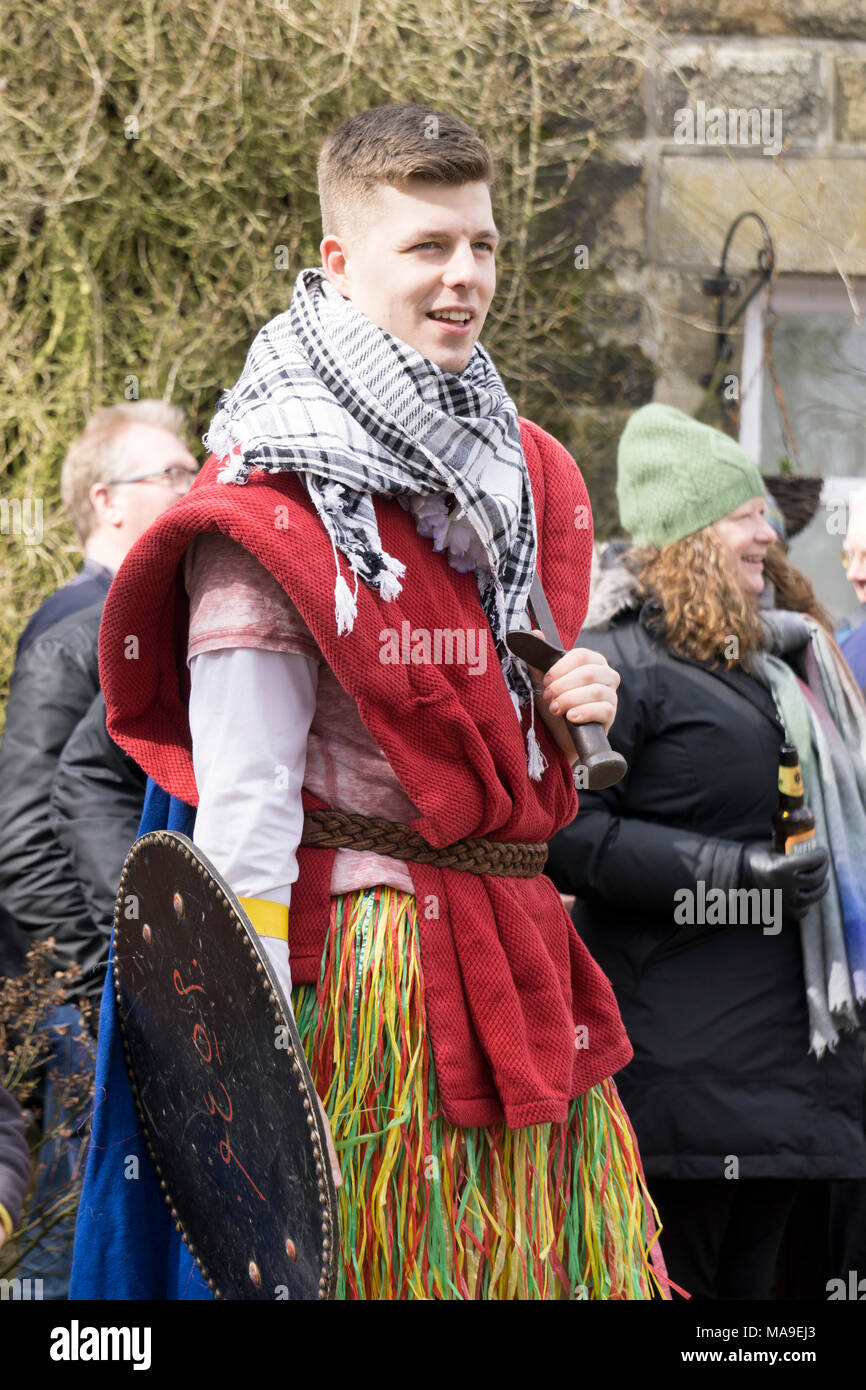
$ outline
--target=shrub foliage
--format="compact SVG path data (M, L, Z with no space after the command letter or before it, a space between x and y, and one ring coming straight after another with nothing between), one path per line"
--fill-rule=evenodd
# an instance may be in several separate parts
M483 337L520 408L568 441L576 407L598 401L615 405L634 391L635 365L627 353L612 352L596 267L575 269L574 249L605 205L605 167L614 175L613 140L637 132L639 71L628 30L574 0L226 0L148 0L131 7L116 0L8 0L0 45L0 307L0 493L42 501L42 535L19 536L7 509L3 516L4 595L0 615L0 680L8 677L17 631L41 598L75 569L80 557L58 504L58 472L66 446L94 407L134 396L169 398L189 411L191 439L204 433L220 391L235 380L256 329L287 306L298 270L318 261L319 223L314 166L321 139L347 116L369 105L412 100L455 112L486 136L499 163L494 208L505 238L499 259L499 290Z

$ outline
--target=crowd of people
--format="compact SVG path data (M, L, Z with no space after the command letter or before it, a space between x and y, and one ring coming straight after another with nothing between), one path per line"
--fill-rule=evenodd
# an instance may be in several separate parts
M82 995L101 1013L96 1109L86 1182L102 1199L81 1203L72 1297L211 1297L188 1251L139 1185L119 1182L111 1137L136 1130L131 1096L117 1081L113 992L104 988L117 886L128 849L142 829L181 824L237 893L293 1009L327 1121L343 1248L340 1297L761 1299L786 1286L779 1253L808 1196L823 1193L810 1254L821 1281L866 1265L866 1148L861 1007L866 990L866 622L835 625L787 554L785 522L754 463L731 437L661 403L636 410L618 442L617 493L622 540L596 545L573 521L588 497L563 446L517 413L478 338L495 288L490 151L459 119L406 104L360 113L328 139L319 158L323 267L301 272L289 311L263 329L206 436L212 453L200 475L177 409L151 400L100 409L67 452L61 493L85 555L82 571L37 610L20 637L0 748L0 966L15 975L31 938L53 938L57 961L80 966L79 984L49 1026L74 1040ZM410 827L433 845L550 842L544 875L423 865L369 841L359 849L306 847L303 816L310 803ZM379 633L401 624L483 630L494 654L485 671L422 662L382 665ZM537 567L567 650L546 676L509 658L505 632L532 626L525 601ZM29 1173L20 1114L0 1091L0 1242L13 1236ZM629 769L616 785L576 795L569 721L600 723ZM852 506L843 562L866 616L866 489ZM49 1297L70 1295L70 1259L35 1249L22 1272L49 1280ZM291 903L324 854L326 897ZM56 1045L43 1081L42 1106L70 1052ZM150 1248L146 1279L122 1254L139 1237ZM142 645L133 670L115 638L133 631ZM365 1089L358 1084L358 1039L372 1048ZM416 908L433 895L441 910L431 925ZM434 1158L439 1201L422 1194ZM386 1203L382 1227L357 1216ZM170 612L176 641L156 640Z

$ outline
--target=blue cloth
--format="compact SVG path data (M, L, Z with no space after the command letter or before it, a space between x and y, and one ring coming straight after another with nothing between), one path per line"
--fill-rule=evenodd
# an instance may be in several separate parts
M860 689L866 693L866 622L862 622L845 633L840 632L838 638L842 652L846 661L849 666Z
M75 1233L70 1299L119 1300L209 1300L213 1297L173 1224L141 1132L126 1069L115 1006L112 945L101 1006L97 1052L94 1110L89 1152ZM192 837L195 808L167 794L149 778L139 834L156 829L172 829Z

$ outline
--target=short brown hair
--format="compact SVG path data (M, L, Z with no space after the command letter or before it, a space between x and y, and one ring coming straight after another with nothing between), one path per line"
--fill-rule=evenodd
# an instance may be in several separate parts
M100 408L89 418L82 433L70 444L61 470L61 498L83 546L93 530L95 517L89 495L91 487L96 483L108 483L123 475L125 464L122 442L122 433L131 426L141 424L163 429L180 436L186 416L180 407L158 400L141 400Z
M481 181L491 186L494 176L493 158L487 145L470 127L457 117L417 104L401 103L371 108L348 119L324 141L318 160L318 182L324 235L343 235L353 212L372 203L378 185L399 184L414 177L449 186Z

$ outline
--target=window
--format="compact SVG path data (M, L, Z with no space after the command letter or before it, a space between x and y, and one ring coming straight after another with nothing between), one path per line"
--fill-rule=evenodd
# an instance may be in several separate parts
M864 317L858 326L844 283L837 277L781 276L772 290L771 307L778 319L772 334L772 355L788 418L799 453L799 472L824 478L821 501L813 521L790 543L791 560L812 580L819 598L837 619L857 613L860 606L839 562L847 523L847 502L852 492L866 485L866 279L853 280L851 285ZM765 473L777 473L779 460L790 455L775 387L763 348L769 293L762 289L746 311L741 386L740 442Z

